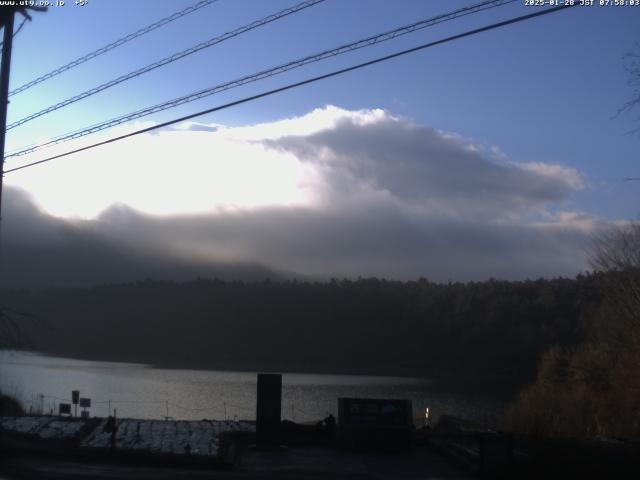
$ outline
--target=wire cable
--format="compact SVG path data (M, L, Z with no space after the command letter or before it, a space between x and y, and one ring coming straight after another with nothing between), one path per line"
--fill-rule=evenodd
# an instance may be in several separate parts
M13 96L75 67L101 55L126 43L174 21L182 17L218 1L219 0L201 0L195 4L149 25L125 36L113 42L55 69L15 89L9 93L9 96Z
M390 40L440 23L501 6L517 1L515 0L489 0L453 11L448 13L429 18L379 34L296 60L231 81L208 88L191 94L92 125L83 129L64 134L44 143L21 148L6 155L4 159L25 155L49 146L72 140L140 118L204 98L237 87L283 73L313 63Z
M22 29L27 21L29 20L29 17L24 17L21 23L18 28L17 28L13 34L13 38L15 38ZM4 44L4 42L3 41L0 41L0 52L2 48Z
M26 16L22 21L21 23L14 33L13 35L14 39L22 29L27 21L28 19Z
M550 8L485 26L414 47L338 70L257 94L168 121L86 146L7 170L5 174L17 171L48 162L60 158L108 144L165 127L207 114L222 110L282 92L333 77L415 52L435 46L477 34L559 11L575 6L579 4L566 4L561 6Z
M174 62L209 47L213 46L250 31L323 2L327 0L306 0L303 2L285 9L221 35L159 60L148 65L104 83L25 117L8 125L6 130L9 130L44 115L74 103L149 72Z

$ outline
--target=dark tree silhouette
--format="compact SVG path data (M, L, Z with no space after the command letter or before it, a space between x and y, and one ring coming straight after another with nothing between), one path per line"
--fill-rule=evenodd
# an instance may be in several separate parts
M546 436L578 436L604 438L640 439L640 419L637 408L640 403L640 378L637 373L640 369L640 224L631 223L606 232L595 239L591 263L597 270L598 285L602 295L602 301L582 310L582 318L586 333L585 341L574 347L552 347L542 356L536 382L522 392L518 400L510 409L506 418L508 428Z
M0 307L0 349L18 349L27 347L29 344L29 339L24 330L24 320L34 318L30 314L16 311L12 309L4 307Z
M403 282L373 278L324 282L278 281L246 283L204 279L183 283L152 281L74 289L0 290L0 302L17 310L31 312L46 321L47 329L28 327L36 348L46 353L81 358L128 361L176 367L407 375L429 377L459 387L489 394L505 393L534 379L539 356L552 344L573 345L583 340L579 320L583 303L598 301L594 278L584 275L574 279L535 280L520 282L495 281L441 284L423 280Z

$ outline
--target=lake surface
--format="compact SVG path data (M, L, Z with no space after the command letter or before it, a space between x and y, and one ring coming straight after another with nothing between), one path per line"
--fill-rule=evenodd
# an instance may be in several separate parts
M117 417L149 419L171 418L189 420L212 419L255 419L257 373L247 372L165 369L139 364L92 361L45 356L37 353L0 351L0 389L19 398L27 409L32 411L57 412L60 401L70 403L72 390L80 390L81 397L92 398L91 416L108 416L109 408L117 410ZM331 413L337 417L337 397L397 398L410 399L413 403L414 418L423 415L427 406L435 415L444 413L476 421L487 426L495 425L502 407L494 401L438 392L429 380L394 377L343 375L301 374L283 374L282 418L302 422L317 421Z

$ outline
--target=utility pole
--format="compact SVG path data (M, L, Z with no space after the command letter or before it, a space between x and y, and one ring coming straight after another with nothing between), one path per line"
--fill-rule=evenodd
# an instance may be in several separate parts
M11 7L0 7L0 25L4 29L1 61L0 66L0 221L2 213L2 197L4 170L5 149L8 99L12 48L15 14L19 13L24 16L26 20L32 20L27 10L40 11L40 12L47 11L47 7L36 7L38 6L28 7L23 6Z
M15 9L6 9L3 13L3 26L4 30L2 52L0 71L0 222L2 213L2 195L4 171L4 161L6 132L8 99L12 46L15 13Z

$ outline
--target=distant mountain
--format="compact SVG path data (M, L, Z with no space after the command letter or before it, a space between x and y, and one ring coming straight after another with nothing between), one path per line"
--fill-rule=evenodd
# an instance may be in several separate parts
M121 246L81 232L71 230L65 233L65 244L56 246L39 247L35 246L10 244L5 245L1 263L0 288L34 288L86 286L99 284L127 282L147 279L172 280L182 281L199 277L216 278L228 280L255 281L267 279L283 279L283 275L260 265L248 263L209 263L164 255L160 252L133 252Z
M143 237L134 244L118 231L126 228L129 222L137 222L143 215L125 206L117 205L108 210L96 221L63 219L51 216L39 210L25 193L9 189L7 193L6 209L11 212L3 218L0 254L0 288L37 288L75 286L87 286L105 283L128 282L149 279L182 281L199 277L246 281L292 277L296 275L282 273L261 265L249 262L228 262L212 260L201 257L189 257L151 243L152 235L146 242Z

